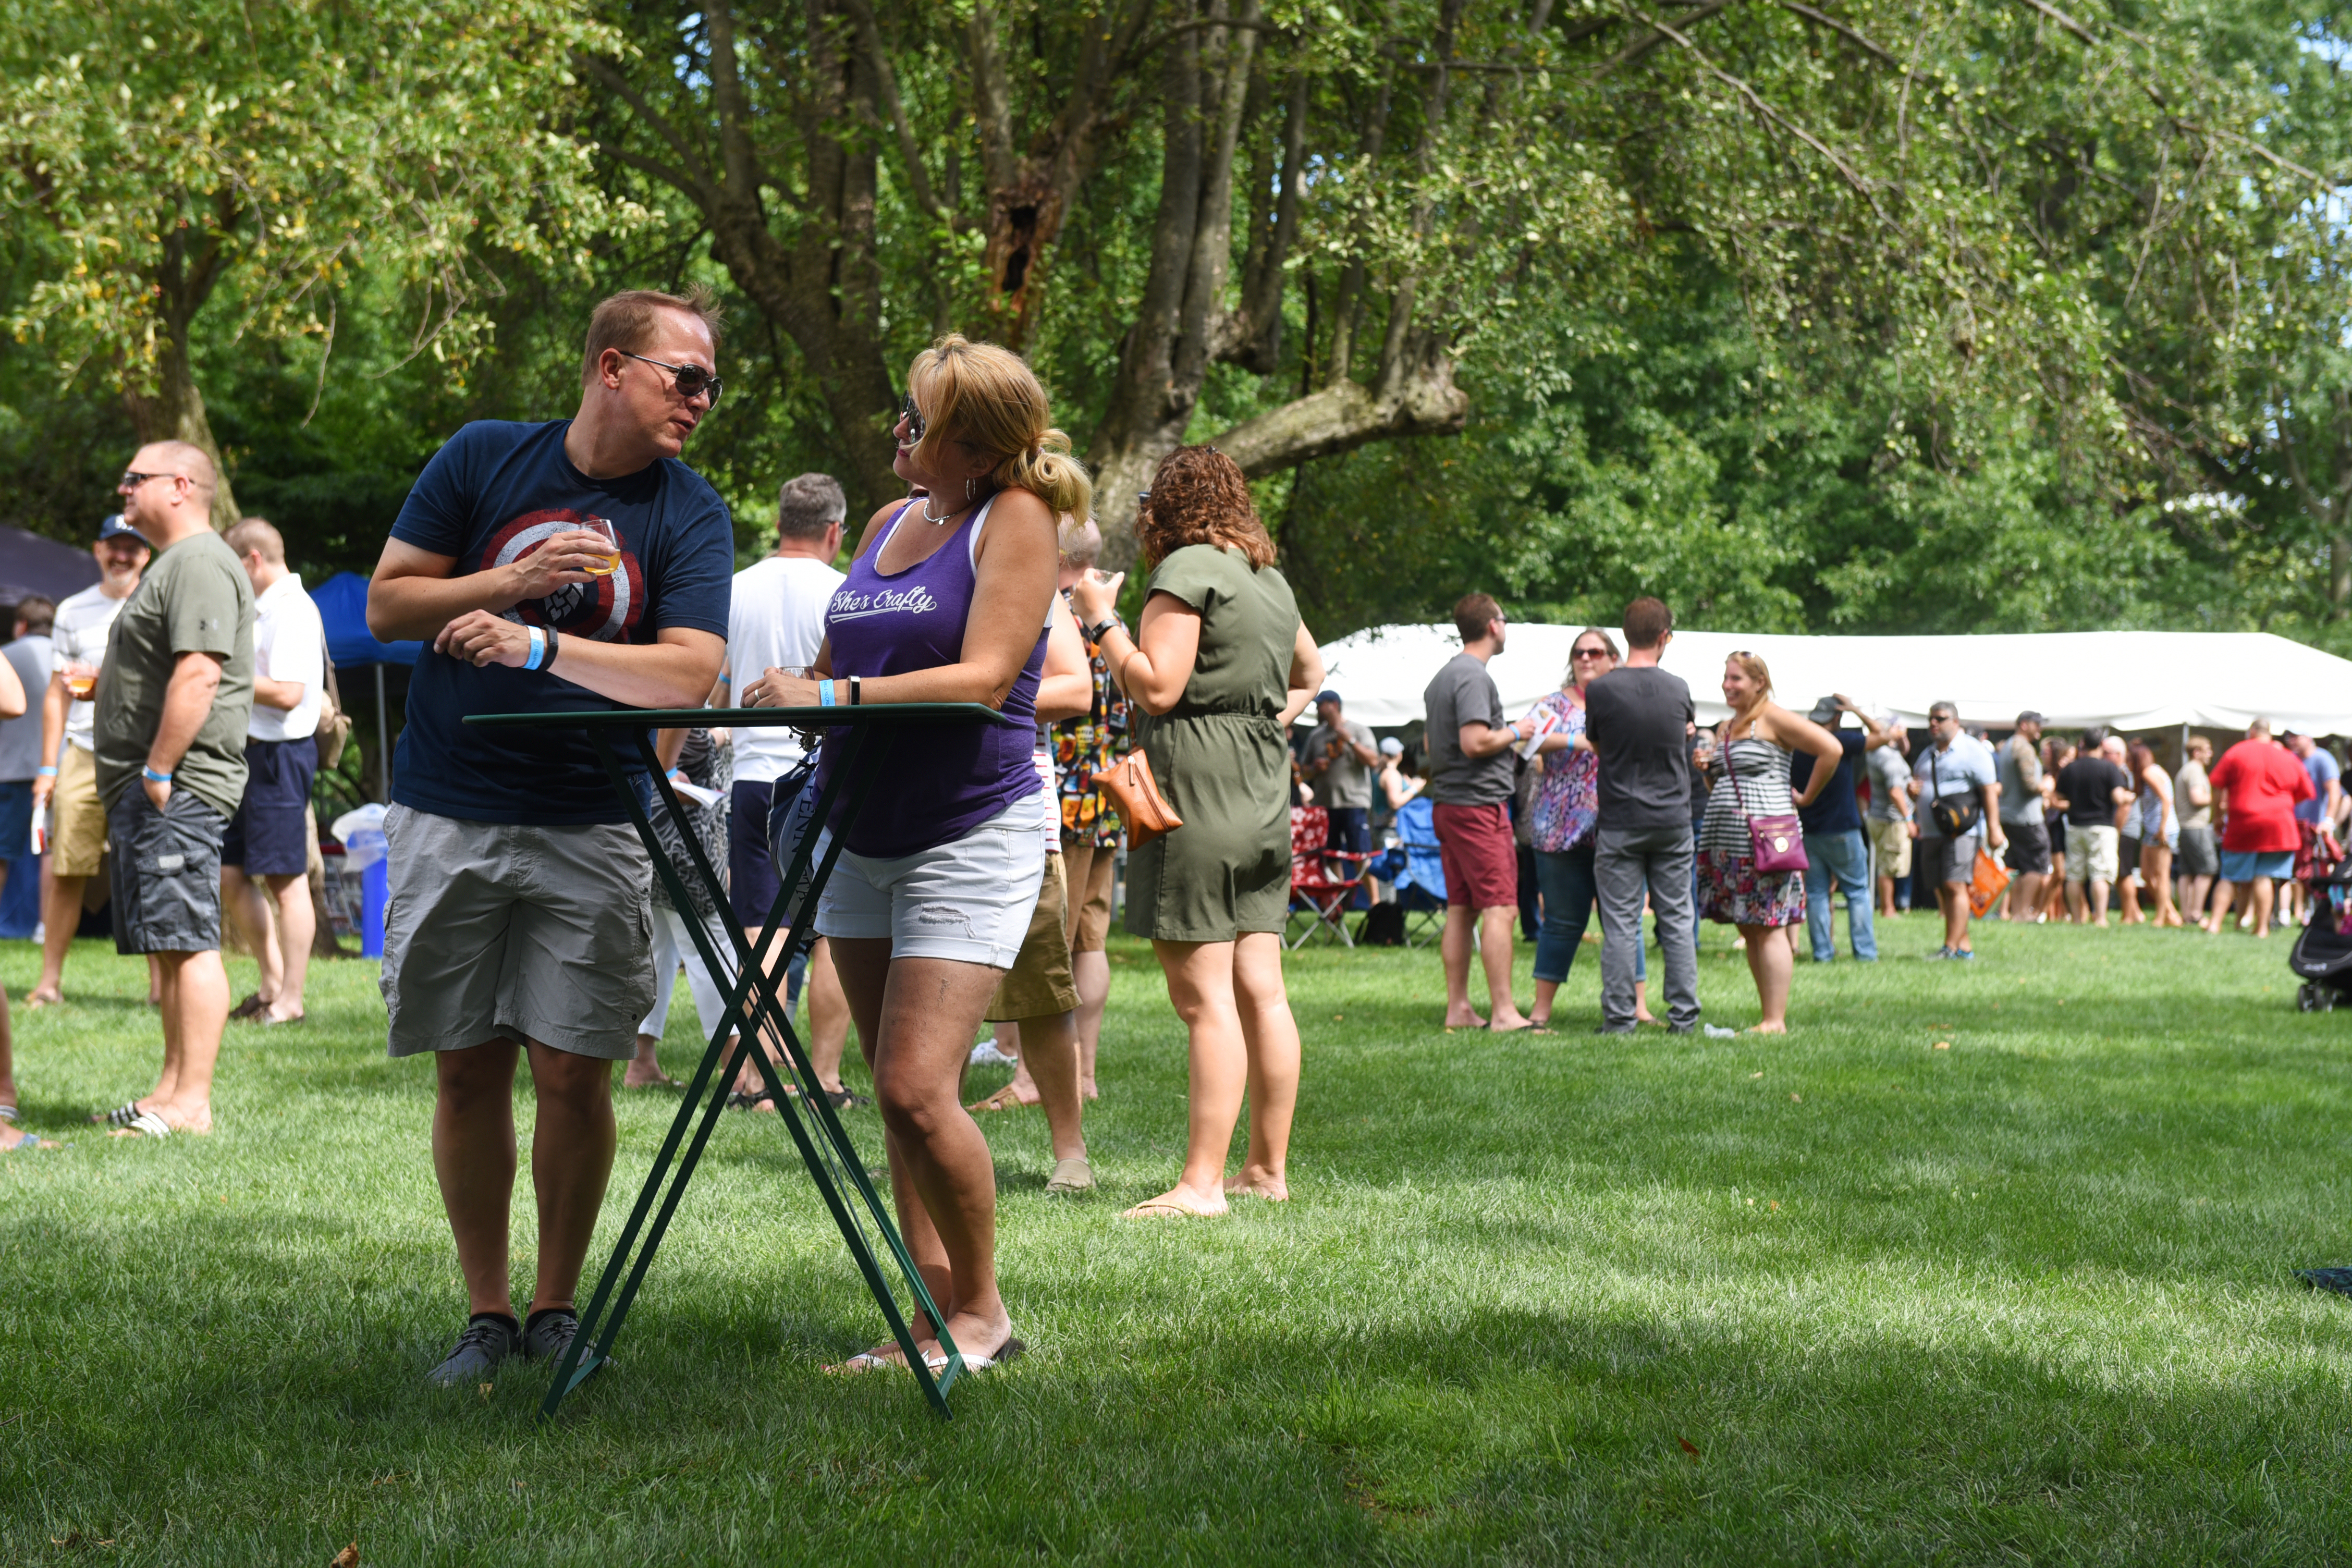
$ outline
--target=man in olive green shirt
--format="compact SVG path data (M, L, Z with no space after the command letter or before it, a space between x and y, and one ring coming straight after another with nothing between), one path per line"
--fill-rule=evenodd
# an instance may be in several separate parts
M246 784L245 740L253 695L255 603L238 558L210 527L210 503L217 479L210 458L194 445L171 440L141 447L121 484L125 517L158 553L116 619L95 695L94 755L111 848L112 916L119 952L154 954L162 966L163 1074L152 1093L94 1118L126 1134L163 1137L176 1130L209 1131L212 1075L229 1006L227 984L220 955L220 846Z

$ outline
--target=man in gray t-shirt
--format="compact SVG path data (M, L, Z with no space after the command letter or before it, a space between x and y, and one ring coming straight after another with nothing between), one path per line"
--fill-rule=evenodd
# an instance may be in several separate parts
M1510 994L1512 947L1517 908L1517 860L1509 813L1516 772L1513 747L1525 735L1505 721L1500 696L1486 665L1504 647L1506 622L1499 605L1490 595L1474 592L1456 604L1454 618L1465 649L1439 670L1424 691L1429 790L1446 888L1447 915L1441 947L1446 983L1445 1026L1515 1030L1526 1024ZM1475 923L1489 988L1491 1023L1471 1009L1466 985Z
M1369 814L1373 773L1381 761L1371 729L1344 717L1342 700L1335 690L1319 692L1316 703L1319 723L1307 736L1300 773L1312 788L1315 804L1325 808L1328 818L1328 849L1363 857L1370 854ZM1363 865L1361 859L1351 859L1334 868L1335 874L1350 875Z

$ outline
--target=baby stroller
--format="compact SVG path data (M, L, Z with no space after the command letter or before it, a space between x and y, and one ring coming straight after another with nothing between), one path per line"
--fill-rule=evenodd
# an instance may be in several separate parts
M2303 983L2297 992L2297 1007L2304 1012L2330 1012L2346 994L2352 994L2352 857L2337 858L2331 871L2309 880L2311 916L2300 931L2290 954L2290 966Z

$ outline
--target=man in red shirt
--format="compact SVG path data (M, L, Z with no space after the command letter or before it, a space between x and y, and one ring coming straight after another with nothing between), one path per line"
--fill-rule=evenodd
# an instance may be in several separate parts
M2211 912L2203 923L2206 932L2218 933L2229 910L2235 885L2249 884L2256 938L2268 936L2274 894L2273 883L2291 877L2300 833L2293 812L2296 802L2312 798L2315 791L2303 764L2285 748L2273 742L2269 721L2257 718L2248 728L2246 739L2229 749L2209 775L2216 809L2222 814L2221 875Z

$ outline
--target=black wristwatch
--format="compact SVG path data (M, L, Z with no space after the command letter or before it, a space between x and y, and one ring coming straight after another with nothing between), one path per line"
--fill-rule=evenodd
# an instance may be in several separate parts
M1124 630L1123 623L1115 616L1095 626L1085 628L1087 640L1099 645L1109 631L1115 627Z

